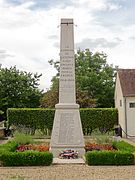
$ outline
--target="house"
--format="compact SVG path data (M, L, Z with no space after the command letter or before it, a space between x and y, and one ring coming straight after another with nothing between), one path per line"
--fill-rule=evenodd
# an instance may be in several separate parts
M135 69L119 69L117 73L115 89L115 106L118 110L118 122L122 129L122 136L125 137L135 137Z

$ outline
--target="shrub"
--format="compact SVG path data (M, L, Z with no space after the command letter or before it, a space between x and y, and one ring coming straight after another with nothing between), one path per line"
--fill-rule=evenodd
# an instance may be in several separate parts
M5 144L0 145L0 161L1 165L6 166L32 166L47 165L45 166L51 165L51 164L53 160L53 154L49 152L30 151L18 152L16 152L17 144L15 141L12 141Z
M90 152L87 152L85 155L86 159L86 163L89 165L133 165L134 163L134 155L130 153L121 151L114 151L116 152L110 151L94 151Z
M97 136L96 138L96 142L99 144L107 144L105 143L109 144L112 144L113 140L112 136L106 136L102 135L104 136L100 135L102 136Z
M130 144L126 143L128 142L122 141L114 141L113 143L113 147L116 149L124 151L131 152L131 153L135 151L135 147Z
M34 131L33 132L37 129L39 129L42 131L44 131L44 129L48 129L51 132L53 124L55 110L53 109L33 108L9 108L7 112L7 118L9 123L9 127L10 125L14 125L17 127L21 126L26 128L30 128ZM117 124L118 114L117 110L113 108L83 108L85 109L80 109L80 113L82 124L83 131L84 135L90 135L94 129L99 128L105 129L107 131L106 132L110 130L114 127L115 124Z
M52 109L34 108L9 108L7 111L7 119L9 123L9 127L11 125L13 125L17 127L23 127L29 129L31 129L31 134L35 134L34 133L36 129L41 129L39 130L44 131L44 129L48 129L50 131L52 130L54 115L55 111Z
M1 161L3 166L34 166L47 165L45 166L51 165L52 161L53 161L53 157L52 153L48 152L29 151L25 151L23 152L9 152L3 153L0 157L0 161Z
M118 118L118 114L117 109L113 108L83 108L85 109L80 109L81 121L82 121L83 133L87 135L91 135L92 131L97 128L103 129L105 130L106 128L106 132L112 129L113 128L116 123L117 125Z
M4 113L1 109L0 111L0 115L4 114Z
M14 152L15 151L18 145L15 141L10 141L5 144L1 144L0 147L0 155L1 153L2 152L7 152L5 151Z

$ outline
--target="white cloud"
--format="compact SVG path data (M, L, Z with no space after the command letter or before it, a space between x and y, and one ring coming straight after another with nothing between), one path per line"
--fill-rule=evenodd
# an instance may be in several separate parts
M54 45L56 44L59 45L60 32L60 28L56 28L60 23L60 18L74 18L74 21L77 26L78 27L74 27L75 35L75 43L81 42L85 39L86 44L88 47L91 39L95 43L97 43L96 38L101 45L99 46L93 47L94 51L104 51L108 56L108 61L116 65L128 67L128 66L135 66L133 59L135 46L133 38L129 40L129 37L135 37L135 27L130 20L130 26L125 26L118 20L126 17L120 15L124 13L120 13L116 20L114 17L114 13L121 11L123 11L120 1L104 0L73 0L73 3L67 6L60 5L60 4L54 7L52 6L49 8L36 9L32 10L31 8L34 4L34 1L22 1L22 4L18 5L8 4L5 0L0 0L0 50L4 50L6 53L1 53L0 64L2 63L3 66L8 67L16 65L19 69L34 72L38 72L43 74L43 77L41 79L41 88L47 89L50 85L50 81L52 77L56 73L53 67L49 66L48 60L53 59L59 59L59 47ZM104 16L110 22L114 25L109 27L104 20ZM129 10L131 9L127 9L126 18L128 17L131 20ZM100 16L99 12L104 12L103 17ZM113 44L112 48L106 46L108 42L110 46ZM118 39L122 40L119 45ZM11 55L13 56L7 56L7 54ZM104 47L102 45L103 43Z
M82 7L85 8L90 8L90 10L104 10L106 7L106 0L76 0L76 4L77 4Z

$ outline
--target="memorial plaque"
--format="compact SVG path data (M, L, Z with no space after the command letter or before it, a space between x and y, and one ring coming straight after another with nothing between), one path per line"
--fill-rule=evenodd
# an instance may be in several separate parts
M75 80L75 67L74 48L74 44L73 19L61 19L61 28L60 49L60 70L59 91L59 103L54 107L56 108L52 133L50 147L50 151L53 153L54 157L58 157L59 153L63 150L67 148L71 148L72 149L77 150L80 156L84 155L85 151L84 150L84 142L82 128L80 117L79 109L79 105L76 102Z
M60 119L60 123L59 138L59 143L67 145L68 143L68 145L73 143L74 135L74 120L73 118L74 114L72 113L62 113Z

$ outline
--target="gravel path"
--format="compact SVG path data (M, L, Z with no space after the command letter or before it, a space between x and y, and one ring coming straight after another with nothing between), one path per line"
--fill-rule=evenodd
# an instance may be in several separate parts
M8 167L0 167L0 180L48 180L135 180L135 166L97 166L77 165L73 165L70 164L66 165L54 165L46 167L17 167L12 168Z

